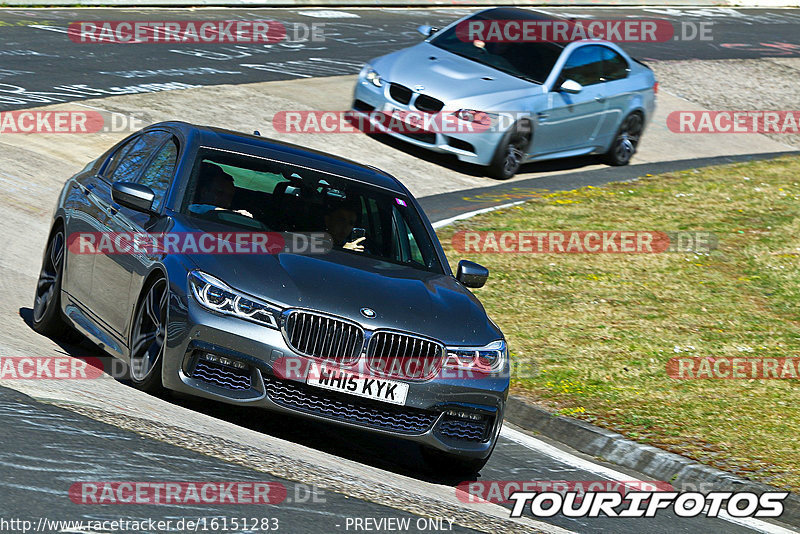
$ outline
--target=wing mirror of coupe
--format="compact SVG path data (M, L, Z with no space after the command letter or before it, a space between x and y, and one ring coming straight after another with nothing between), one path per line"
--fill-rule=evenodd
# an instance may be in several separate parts
M576 94L582 91L583 86L579 83L571 79L568 79L563 82L559 88L559 91L562 92L572 94Z
M421 25L417 27L417 31L424 36L427 37L431 36L439 30L439 28L428 25Z
M484 286L489 276L489 270L484 266L468 260L461 260L458 265L456 278L465 286L471 288L479 288Z
M152 206L155 196L154 191L147 186L131 182L115 182L112 186L112 198L115 203L133 210L148 213L152 212Z

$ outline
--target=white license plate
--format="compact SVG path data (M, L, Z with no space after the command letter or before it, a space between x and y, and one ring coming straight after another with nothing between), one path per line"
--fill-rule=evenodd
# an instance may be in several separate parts
M306 381L308 385L383 402L401 405L405 404L408 391L408 384L390 380L362 375L337 368L314 364L310 368Z

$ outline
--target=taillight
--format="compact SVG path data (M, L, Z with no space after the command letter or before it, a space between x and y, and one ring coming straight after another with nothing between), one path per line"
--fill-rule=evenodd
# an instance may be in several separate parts
M654 94L657 94L658 92L659 82L657 81L655 81L653 87Z

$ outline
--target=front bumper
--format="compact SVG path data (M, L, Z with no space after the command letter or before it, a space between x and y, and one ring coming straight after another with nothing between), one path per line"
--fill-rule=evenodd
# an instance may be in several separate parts
M504 134L502 131L466 132L428 132L407 134L384 129L377 121L370 120L371 124L377 129L393 137L416 146L436 152L453 154L461 161L484 166L489 165ZM413 102L404 104L392 98L389 89L389 82L384 82L383 87L377 87L360 76L355 85L352 109L366 117L368 112L375 111L379 112L390 111L419 111L413 106Z
M163 385L169 389L201 397L234 404L264 408L412 441L432 448L466 457L484 458L489 455L500 430L509 383L507 371L497 376L438 378L427 381L404 381L409 387L405 405L400 406L310 386L305 383L307 365L303 374L285 377L285 357L305 361L311 361L294 353L287 345L281 332L233 317L219 315L203 308L194 299L183 296L170 303L168 334L162 369ZM205 360L207 353L236 362L240 369L211 364Z

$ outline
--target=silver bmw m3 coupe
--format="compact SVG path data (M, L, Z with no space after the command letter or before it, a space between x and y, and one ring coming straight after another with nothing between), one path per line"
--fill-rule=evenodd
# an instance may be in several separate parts
M360 72L354 91L353 111L367 115L375 128L381 129L384 123L374 118L375 113L398 113L405 119L414 118L416 122L411 128L380 130L401 140L433 151L452 154L462 161L484 166L489 175L498 179L509 179L526 162L599 153L609 165L626 165L634 154L645 127L653 116L657 86L653 71L612 42L589 39L571 41L523 40L504 41L472 39L463 31L464 25L514 22L518 24L568 22L529 10L514 8L491 8L466 17L440 30L424 27L419 28L428 38L419 44L369 61ZM437 125L451 118L457 127L420 129L418 114L447 114Z
M489 271L465 260L453 274L436 235L416 200L398 180L375 168L257 136L175 122L157 124L131 135L67 180L56 206L35 297L33 324L37 332L56 337L82 333L108 353L128 363L133 385L150 392L163 388L220 401L294 414L309 421L320 420L417 442L432 466L461 473L479 471L491 453L500 431L509 385L509 359L504 336L468 288L483 286ZM241 236L276 246L239 249ZM302 247L312 235L324 235L327 246Z

